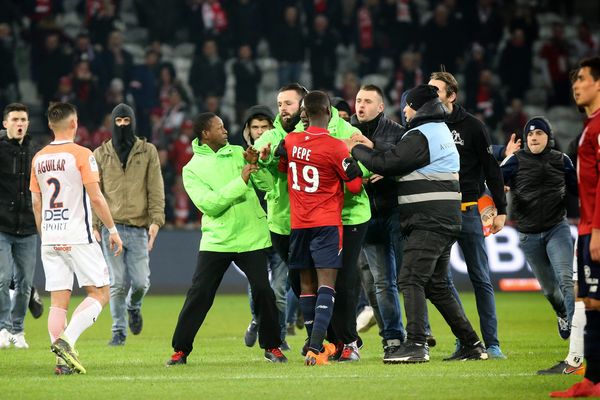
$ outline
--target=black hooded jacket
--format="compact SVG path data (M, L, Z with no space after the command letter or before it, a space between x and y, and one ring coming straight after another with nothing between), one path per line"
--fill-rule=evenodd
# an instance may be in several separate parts
M32 206L31 195L29 188L32 159L36 152L32 145L30 136L26 134L21 145L16 139L9 139L4 129L0 134L0 232L22 236L34 234L37 232Z
M376 150L381 151L385 151L396 146L402 137L406 130L403 126L387 118L383 113L381 113L371 121L360 123L355 114L351 118L351 124L359 129L367 138L373 142ZM365 186L370 201L371 211L373 216L386 216L398 206L396 184L394 176L386 176L382 179L373 183L369 182Z
M125 166L130 152L136 139L136 121L133 109L129 106L123 103L121 103L113 109L111 116L113 122L112 135L112 143L115 150L118 155L122 165ZM130 125L117 126L115 121L117 117L129 117L131 121Z
M504 191L504 184L501 171L497 161L493 155L490 137L483 123L458 104L454 104L452 113L447 115L446 122L452 134L460 156L460 186L462 194L462 202L477 202L482 193L485 182L490 190L499 214L506 214L506 197Z

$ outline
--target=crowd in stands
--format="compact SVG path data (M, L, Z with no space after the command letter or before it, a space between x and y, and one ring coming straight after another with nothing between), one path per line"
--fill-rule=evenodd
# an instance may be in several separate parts
M183 189L180 170L192 156L189 144L193 137L190 118L198 112L211 111L222 116L233 144L243 144L241 120L247 108L260 102L274 109L276 88L293 81L344 98L352 106L361 83L375 83L385 88L388 116L399 121L401 93L428 80L430 72L443 68L461 77L462 104L486 123L498 142L504 142L512 132L518 132L530 115L528 109L571 106L569 73L577 60L598 53L598 15L575 16L578 2L499 0L137 0L0 0L0 106L26 98L39 105L38 128L31 131L40 138L48 134L43 113L50 101L68 101L78 106L79 120L78 142L93 150L111 136L110 110L123 101L135 107L138 124L137 133L158 146L167 195L167 221L179 227L197 223L198 215ZM557 130L557 135L575 133Z

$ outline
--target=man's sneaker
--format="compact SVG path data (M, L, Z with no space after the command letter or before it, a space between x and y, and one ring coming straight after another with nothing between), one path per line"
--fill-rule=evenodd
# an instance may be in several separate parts
M128 322L130 330L133 335L137 335L141 333L143 326L143 320L140 309L135 309L133 310L128 310L129 317L129 321Z
M111 340L108 343L109 346L123 346L125 345L126 337L123 333L119 332L113 332Z
M86 372L78 357L78 354L66 340L62 337L60 337L51 345L51 349L58 357L62 358L65 362L73 371L81 374L85 374Z
M558 332L560 337L564 340L570 339L569 338L571 333L571 329L570 324L569 324L567 319L559 316L557 318Z
M291 349L286 340L282 341L281 345L279 346L280 350L285 351L290 351Z
M429 347L432 348L436 346L437 342L435 337L431 334L430 334L426 336L426 341Z
M488 359L488 355L486 350L482 343L479 341L472 345L461 345L459 349L453 353L450 357L444 359L444 361L454 361L477 360L484 360Z
M559 398L586 397L590 397L594 394L594 390L597 389L592 381L586 378L585 378L580 382L576 383L568 389L564 391L554 391L550 393L550 397ZM597 394L600 395L600 393Z
M32 286L31 291L28 307L33 317L37 319L41 317L43 313L43 304L38 292L36 288Z
M253 347L255 344L257 340L258 336L258 324L256 321L252 320L247 329L245 333L244 339L245 345L249 347Z
M375 317L373 308L369 306L365 306L359 314L358 314L356 322L357 327L357 331L362 333L367 331L373 326L377 323Z
M12 343L14 344L15 348L23 349L27 349L30 347L29 346L25 339L25 334L24 332L20 332L12 335Z
M427 344L416 343L408 340L399 346L394 351L390 351L384 358L383 362L387 364L404 363L421 363L429 361L429 349Z
M287 329L286 337L287 336L296 336L295 327L294 323L288 323L286 327Z
M344 345L338 358L337 359L338 362L356 362L360 360L360 355L358 347L355 345L349 344L351 345Z
M271 362L276 363L287 363L288 360L281 350L280 348L273 348L271 349L266 349L264 353L264 355L265 359Z
M383 348L384 350L384 360L388 357L393 353L396 352L401 345L403 343L398 339L389 339L384 341L385 343Z
M500 345L492 345L487 348L488 357L491 359L507 359L507 357L502 351L499 346Z
M187 360L187 357L183 351L176 351L166 363L166 366L181 365L186 364Z
M3 329L1 330L0 331L0 349L7 348L9 348L12 342L12 336L8 330L7 329Z
M54 372L55 375L69 375L73 374L73 370L68 366L62 358L58 357L56 357L56 364Z
M545 375L564 374L571 375L569 374L580 375L584 375L585 371L585 367L582 364L578 366L572 366L565 361L559 361L557 364L550 368L542 370L537 371L537 375Z
M325 365L329 364L328 360L330 356L334 355L336 350L336 345L329 343L323 345L323 348L321 352L317 353L311 350L306 353L305 362L304 362L306 366Z

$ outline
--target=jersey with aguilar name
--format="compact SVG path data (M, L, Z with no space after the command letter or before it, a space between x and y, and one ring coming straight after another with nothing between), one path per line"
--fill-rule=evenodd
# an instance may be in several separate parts
M288 177L288 188L290 199L291 227L295 229L328 226L342 226L341 214L344 200L343 181L349 180L345 170L344 159L349 157L348 149L344 142L332 137L326 129L312 127L308 127L305 132L292 132L285 137L285 146L288 158L287 163L282 159L279 168L282 172L287 171Z
M88 149L69 141L54 141L37 153L32 161L30 188L32 192L41 193L42 203L41 228L41 237L42 245L83 244L93 243L92 236L92 215L89 197L83 185L99 181L98 167L92 152Z

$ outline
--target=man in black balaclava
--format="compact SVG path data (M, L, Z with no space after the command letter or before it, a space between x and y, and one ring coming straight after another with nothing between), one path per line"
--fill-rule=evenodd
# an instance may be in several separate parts
M136 136L136 122L133 109L125 104L119 104L112 110L113 130L113 137L93 152L99 166L101 187L120 235L124 238L124 251L117 258L108 249L108 232L105 227L101 229L99 220L94 217L94 234L97 240L102 242L105 256L111 274L110 302L111 314L113 319L112 338L108 345L116 346L125 345L128 324L133 335L141 333L143 322L141 312L142 300L150 285L149 252L152 248L159 229L165 223L164 206L164 186L158 154L155 146Z
M129 154L136 139L135 131L136 127L136 122L134 113L132 108L125 104L121 103L114 108L111 115L113 123L112 145L117 153L123 167L125 168Z

